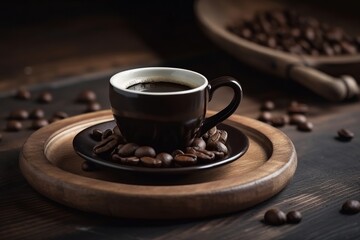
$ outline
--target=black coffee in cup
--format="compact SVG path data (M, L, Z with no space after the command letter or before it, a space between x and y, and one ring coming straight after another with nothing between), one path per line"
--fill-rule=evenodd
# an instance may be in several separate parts
M164 80L161 80L151 79L149 80L135 84L127 88L127 89L141 92L172 92L185 91L191 89L190 87L182 84L179 84Z

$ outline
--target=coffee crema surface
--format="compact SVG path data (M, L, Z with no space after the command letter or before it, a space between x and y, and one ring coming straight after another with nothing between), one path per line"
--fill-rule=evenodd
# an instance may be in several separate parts
M148 81L150 82L144 82L135 84L127 88L127 89L141 92L174 92L190 90L192 88L191 87L181 84L170 82L154 82Z

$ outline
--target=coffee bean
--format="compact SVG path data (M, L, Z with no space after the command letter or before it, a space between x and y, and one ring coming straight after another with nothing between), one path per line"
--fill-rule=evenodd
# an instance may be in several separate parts
M312 123L307 121L308 122L303 122L298 124L297 127L298 130L301 131L308 132L312 131L314 127Z
M128 143L124 145L119 149L118 154L122 157L126 157L133 156L136 150L139 146L135 143ZM112 136L114 136L113 134Z
M201 138L195 138L191 145L191 147L195 147L201 149L205 149L206 147L206 142Z
M161 167L162 165L162 161L156 158L152 157L145 156L140 158L140 162L143 163L141 164L147 167Z
M38 97L38 102L43 103L49 103L53 101L53 97L51 93L49 92L42 92Z
M287 223L294 224L295 224L299 223L302 219L302 214L298 211L291 211L287 213L286 217Z
M63 119L56 117L52 117L49 119L49 123L52 123Z
M25 120L29 118L29 114L28 111L22 109L18 109L20 110L16 110L11 112L10 113L8 117L8 119L19 120Z
M276 116L272 117L271 122L272 126L277 127L282 127L286 125L289 121L289 120L288 116L284 115L280 115L282 116Z
M294 102L289 106L288 111L288 113L291 114L306 114L309 112L309 108L308 105Z
M96 93L90 90L85 90L83 91L78 95L77 100L78 102L83 103L90 103L96 101L97 98Z
M117 154L113 154L111 157L112 161L121 163L121 164L134 166L139 164L140 163L140 159L134 156L126 157L121 157L121 156Z
M263 112L259 115L258 120L266 123L271 123L272 119L272 115L271 112L265 111Z
M266 101L262 104L260 109L263 111L271 111L275 109L275 103L272 101L268 100Z
M93 112L101 110L101 106L100 103L96 102L92 102L88 104L86 108L85 112Z
M216 126L214 127L209 130L203 135L203 139L206 140L211 136L215 134L217 131L217 127Z
M212 151L208 151L208 150L191 147L189 147L186 149L186 153L188 154L192 154L196 156L199 161L206 162L213 162L215 159L215 155Z
M101 138L104 139L105 139L111 136L112 134L113 136L113 132L112 129L106 129L103 133Z
M298 125L298 124L306 122L307 120L306 116L302 114L293 114L290 116L289 123L293 125Z
M135 154L136 157L141 158L146 156L149 157L154 157L156 156L156 152L155 152L154 148L153 148L149 146L142 146L138 148L137 148L134 154Z
M26 90L28 89L21 88L19 89L18 89L15 95L16 98L19 99L23 100L27 100L31 98L31 94L30 91Z
M31 119L41 119L45 117L45 113L42 109L38 108L36 109L35 109L31 111L29 116L30 116Z
M156 158L160 160L162 162L162 166L167 167L171 166L173 161L173 156L167 153L163 152L164 153L160 153L156 155Z
M174 150L171 155L172 155L172 156L174 159L176 155L180 154L184 154L185 153L181 150L177 149L178 150Z
M342 213L347 214L356 214L360 212L360 202L357 200L348 200L344 203L343 204L341 210Z
M81 166L81 169L84 171L88 172L92 171L97 170L97 166L96 168L95 164L92 163L87 161L84 161Z
M101 141L102 139L103 133L102 131L98 129L94 129L91 133L92 134L90 134L92 138L96 141Z
M21 122L17 120L11 120L7 122L6 129L8 131L20 131L22 128L23 127Z
M196 155L192 154L177 154L174 158L175 165L176 164L180 166L184 166L183 167L196 165L197 161L197 159Z
M337 132L338 134L338 140L343 141L350 141L355 135L354 133L347 129L341 129Z
M98 155L108 154L112 152L116 147L119 143L119 139L116 135L112 135L105 139L104 139L95 145L93 149L93 152Z
M207 150L219 152L223 152L226 156L228 154L228 150L225 144L219 141L217 142L212 142L207 145Z
M48 125L50 123L45 119L37 119L33 121L31 125L31 128L34 130L36 130Z
M267 211L266 212L264 216L264 222L267 224L276 226L285 224L286 222L286 217L285 213L278 209L271 209Z
M121 136L122 135L120 131L118 126L115 126L113 129L114 134L117 134L115 135Z
M58 111L54 113L53 116L54 117L62 119L68 118L69 116L66 112L60 111Z

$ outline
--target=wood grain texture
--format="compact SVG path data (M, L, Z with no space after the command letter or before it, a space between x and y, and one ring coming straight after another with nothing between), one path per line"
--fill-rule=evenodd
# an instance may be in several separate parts
M94 212L112 216L131 218L168 219L205 217L238 211L255 205L271 197L285 187L295 172L297 160L294 146L288 138L280 131L263 123L247 118L234 115L226 122L240 129L250 138L250 144L248 152L238 160L230 164L214 169L184 176L154 178L154 176L133 176L104 170L97 172L89 173L80 171L83 160L72 149L72 138L80 131L99 122L107 121L112 119L111 111L103 111L97 113L81 115L64 120L34 133L24 145L20 158L20 166L24 175L32 186L42 194L60 203L89 212Z

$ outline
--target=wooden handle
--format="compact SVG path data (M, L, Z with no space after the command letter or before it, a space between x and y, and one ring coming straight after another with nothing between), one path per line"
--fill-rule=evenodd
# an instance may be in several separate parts
M289 74L290 78L300 83L319 95L331 101L339 101L347 99L352 98L359 95L359 88L354 78L348 75L344 75L339 78L335 78L320 71L313 68L302 65L295 65L290 69Z

